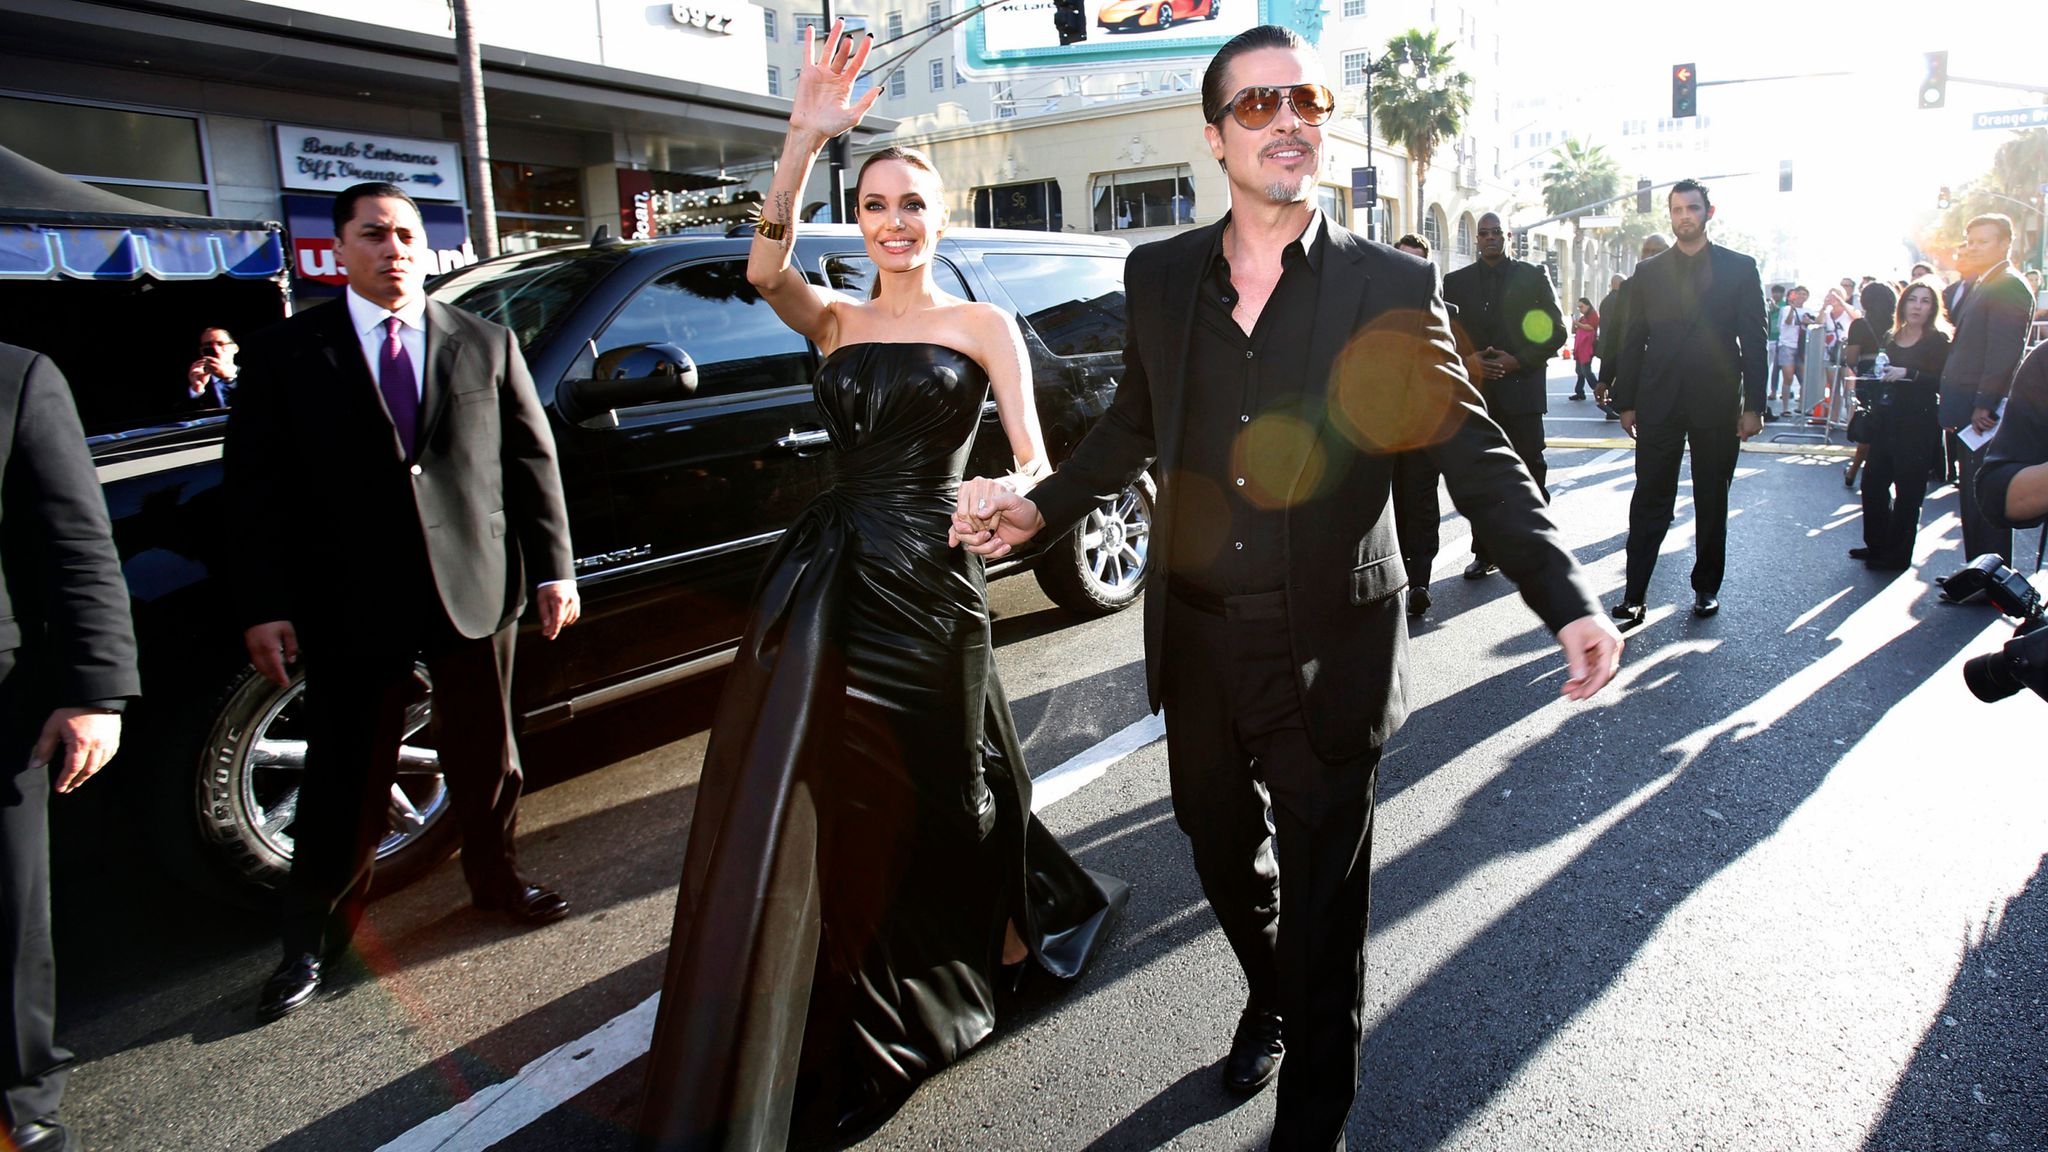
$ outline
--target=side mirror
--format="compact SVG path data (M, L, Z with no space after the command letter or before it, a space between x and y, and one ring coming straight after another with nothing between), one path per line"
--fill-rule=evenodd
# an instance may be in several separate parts
M597 358L592 379L565 381L558 391L558 401L566 417L577 423L617 409L683 400L695 395L699 377L694 362L682 348L671 343L643 343L622 346L608 351Z

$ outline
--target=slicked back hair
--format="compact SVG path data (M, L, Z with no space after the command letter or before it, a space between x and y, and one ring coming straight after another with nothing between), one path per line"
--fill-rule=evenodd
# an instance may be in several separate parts
M391 183L372 182L356 184L346 189L337 196L331 207L334 235L337 240L341 240L344 227L353 217L357 203L364 198L390 198L404 201L412 208L417 218L421 218L418 204L401 188Z
M1273 48L1314 53L1314 47L1299 34L1284 26L1268 24L1253 27L1235 36L1218 50L1205 71L1202 84L1202 101L1205 123L1214 123L1227 114L1229 102L1236 92L1227 89L1229 67L1236 57L1250 51Z
M1694 178L1687 178L1677 182L1673 185L1667 198L1687 193L1696 192L1701 196L1703 208L1711 211L1712 205L1706 184Z

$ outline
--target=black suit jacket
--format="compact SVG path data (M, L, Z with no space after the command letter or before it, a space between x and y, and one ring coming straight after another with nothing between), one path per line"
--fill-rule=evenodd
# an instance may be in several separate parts
M129 598L113 539L104 499L69 388L50 360L26 349L0 343L0 651L15 653L18 663L12 684L31 685L42 699L24 702L33 710L113 702L141 695Z
M1524 366L1518 371L1480 385L1489 413L1499 416L1541 414L1547 411L1545 380L1549 361L1564 341L1565 330L1554 290L1542 266L1505 257L1505 281L1498 310L1490 313L1485 306L1485 277L1489 271L1480 260L1443 277L1443 295L1456 312L1458 326L1473 350L1495 347L1512 355Z
M1289 626L1305 724L1318 756L1333 761L1353 759L1385 744L1406 717L1406 619L1395 593L1406 587L1390 498L1395 452L1424 450L1444 474L1455 503L1526 600L1553 630L1599 609L1575 562L1563 546L1525 467L1484 408L1458 360L1434 266L1324 221L1326 242L1302 398L1316 441L1292 487L1285 525ZM1157 457L1160 484L1152 547L1154 571L1163 570L1172 549L1187 390L1186 363L1201 270L1226 221L1136 248L1127 261L1125 372L1110 409L1057 472L1031 494L1053 533L1078 521L1099 497L1117 492ZM1144 600L1148 685L1153 709L1160 707L1166 590L1157 586Z
M1977 407L1993 411L2009 394L2015 372L2024 353L2032 311L2032 293L2024 279L2012 272L2009 264L2000 264L1969 289L1953 319L1955 329L1941 379L1939 419L1944 427L1959 428L1970 422Z
M335 619L361 611L364 593L426 578L458 633L473 638L489 635L518 617L529 584L573 577L570 535L552 435L519 349L509 329L434 301L426 303L426 355L416 459L407 461L342 300L294 316L245 343L226 439L226 482L235 524L279 546L238 550L233 578L242 624ZM417 568L423 534L426 572L394 570L403 564Z
M1640 421L1656 424L1683 414L1699 425L1725 419L1732 424L1743 411L1763 412L1769 360L1764 296L1756 263L1751 257L1711 243L1707 247L1709 278L1703 292L1680 278L1680 251L1675 247L1641 262L1627 284L1626 328L1620 344L1613 405L1619 411L1635 410Z

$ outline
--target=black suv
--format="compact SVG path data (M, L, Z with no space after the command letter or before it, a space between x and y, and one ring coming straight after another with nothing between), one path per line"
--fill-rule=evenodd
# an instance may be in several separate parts
M552 643L522 642L513 697L522 731L535 731L724 665L742 628L746 602L771 547L798 510L829 482L828 437L810 394L818 350L783 325L745 280L746 235L551 248L480 263L436 281L430 295L507 325L517 334L553 424L569 506L584 618ZM171 866L222 896L249 898L283 880L305 748L299 681L280 691L248 667L215 570L225 548L263 548L262 526L225 524L218 492L223 416L92 439L141 633L145 693L129 746L154 758L143 811ZM1056 464L1110 404L1120 367L1125 245L1121 240L959 229L941 241L935 273L945 291L1010 307L1022 322L1045 440ZM1056 603L1083 614L1116 611L1136 599L1145 576L1153 491L1147 479L1101 506L1076 532L990 570L992 575L1029 568ZM428 726L432 690L423 667L378 866L387 887L407 882L443 860L458 839ZM864 296L874 271L854 228L814 227L803 230L795 256L806 277ZM1009 449L990 400L968 474L1009 472Z

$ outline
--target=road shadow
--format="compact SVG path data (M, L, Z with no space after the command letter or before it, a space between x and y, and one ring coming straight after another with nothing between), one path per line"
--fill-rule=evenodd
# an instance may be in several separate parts
M1866 1152L1952 1152L1989 1147L2039 1148L2048 1137L2048 1035L2043 1032L2041 1005L2048 1000L2048 857L2044 857L2021 891L1991 912L1981 938L1962 940L1949 993L1892 1092L1888 1108L1863 1145Z

